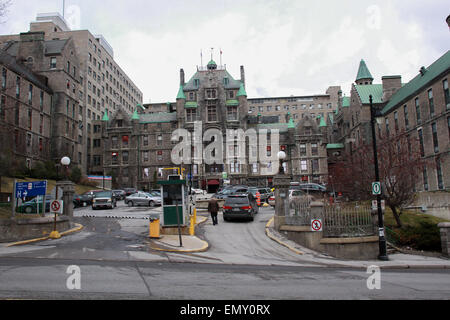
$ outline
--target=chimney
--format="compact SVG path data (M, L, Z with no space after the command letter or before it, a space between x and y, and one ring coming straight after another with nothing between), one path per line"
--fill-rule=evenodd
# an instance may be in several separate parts
M180 85L184 86L185 84L185 74L183 69L180 69Z
M383 102L387 102L395 93L397 91L402 87L401 76L399 75L394 75L392 76L386 76L382 77L383 97Z
M244 85L245 87L245 75L244 66L242 66L240 67L241 77L241 81Z
M19 47L16 59L22 63L26 65L31 69L33 66L35 61L39 62L43 59L45 50L44 45L44 32L28 32L26 33L21 33L20 38Z

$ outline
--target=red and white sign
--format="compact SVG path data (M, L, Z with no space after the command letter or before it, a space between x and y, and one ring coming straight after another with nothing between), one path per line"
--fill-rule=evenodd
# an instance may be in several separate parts
M50 207L50 212L53 213L62 214L63 212L63 201L61 200L55 200L51 202Z
M315 219L311 220L311 230L315 232L319 232L323 231L322 228L323 228L322 221L321 219Z

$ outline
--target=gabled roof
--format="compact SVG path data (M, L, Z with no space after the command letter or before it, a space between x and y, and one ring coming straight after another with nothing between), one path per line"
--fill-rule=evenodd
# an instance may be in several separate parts
M243 83L241 83L240 88L237 94L237 97L243 96L247 96L247 94Z
M397 91L390 99L389 101L382 111L383 114L387 113L396 106L406 100L411 96L415 94L423 88L428 86L432 82L441 74L449 71L450 67L450 49L442 56L432 64L428 68L422 69L423 75L420 73L414 78Z
M362 104L368 104L370 103L369 96L372 95L374 104L379 104L383 103L382 96L383 98L383 88L382 84L374 84L370 85L354 85L357 92L361 100Z
M0 48L0 64L5 66L12 71L26 79L38 87L44 90L49 93L54 92L41 80L42 78L34 73L28 68L24 65L17 62L15 57L12 56Z
M186 100L186 97L184 93L183 87L181 84L178 92L176 100L177 99L182 99Z
M373 78L364 60L361 60L359 67L358 72L356 79L356 81L363 79L372 79L373 81Z

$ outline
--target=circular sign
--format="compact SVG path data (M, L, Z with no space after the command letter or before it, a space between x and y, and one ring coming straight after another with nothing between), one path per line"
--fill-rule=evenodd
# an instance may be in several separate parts
M311 225L312 230L315 231L321 231L322 229L322 221L319 219L314 219L316 220L312 220Z
M51 208L53 212L59 212L60 208L60 203L57 201L53 201L51 204Z

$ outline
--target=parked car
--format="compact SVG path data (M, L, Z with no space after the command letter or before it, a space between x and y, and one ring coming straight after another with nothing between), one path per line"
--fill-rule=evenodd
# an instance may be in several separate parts
M124 200L126 197L126 192L123 190L112 190L113 193L116 198L117 201Z
M275 197L273 193L271 193L268 199L268 203L270 206L275 207Z
M233 218L246 218L253 222L255 216L258 212L258 208L255 202L250 200L249 195L244 193L242 194L237 194L229 195L225 200L223 207L223 217L224 221L228 221Z
M139 191L135 188L125 188L123 189L125 192L127 197L128 196L129 196L138 192Z
M235 186L229 186L216 193L213 197L214 197L217 199L226 199L229 195L241 193L247 193L249 188L247 186L237 185Z
M126 203L129 207L138 206L146 206L153 207L157 205L161 205L161 196L154 193L152 194L144 192L139 192L134 194L133 194L125 198L125 205Z
M99 208L108 208L112 209L116 207L117 206L116 199L112 191L102 191L97 193L96 192L95 196L92 201L92 209L95 210Z
M80 197L79 202L81 204L80 206L86 207L84 206L92 205L92 201L96 194L103 191L104 190L90 190L78 196Z
M251 187L247 190L252 193L255 198L256 198L256 193L259 192L260 194L261 203L266 202L267 202L270 194L270 190L269 192L268 188L263 188Z
M302 190L306 192L326 192L326 187L325 187L322 185L314 183L306 183L304 184L300 184L296 186L291 186L291 189L297 189Z
M17 207L16 208L16 212L20 213L33 214L37 214L38 212L37 210L38 206L38 197L35 198L29 201L25 202L21 205ZM46 197L46 203L45 210L46 212L50 212L50 204L53 199L49 197ZM42 198L39 200L39 213L42 213L43 211Z
M205 193L205 191L201 189L192 188L191 190L191 194L194 195L204 195Z

